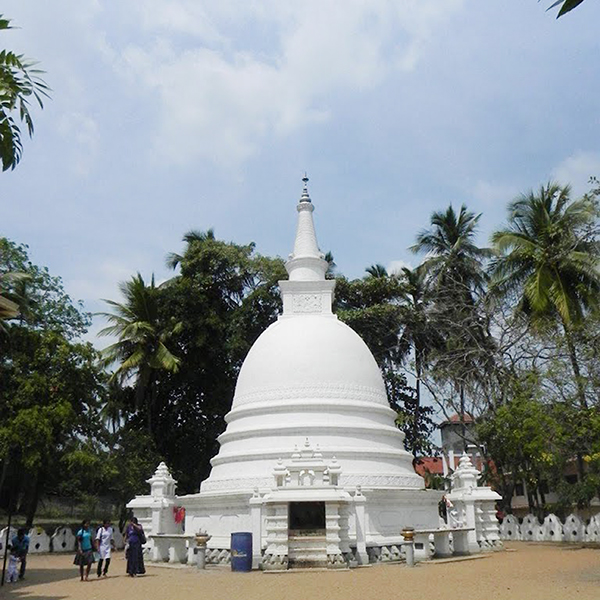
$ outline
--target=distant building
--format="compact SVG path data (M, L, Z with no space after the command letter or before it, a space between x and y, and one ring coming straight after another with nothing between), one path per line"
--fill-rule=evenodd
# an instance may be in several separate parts
M479 470L483 470L483 462L481 454L476 444L476 437L474 431L474 418L466 412L462 420L458 414L453 414L445 421L439 424L442 443L441 448L442 456L428 457L422 457L415 460L415 471L425 479L426 483L430 484L436 476L448 479L458 466L460 457L466 451L470 455L473 465Z
M476 437L474 433L474 419L469 413L464 413L462 421L459 414L452 414L448 419L439 424L442 442L442 453L447 456L451 451L455 454L459 455L469 448L467 447L476 443Z

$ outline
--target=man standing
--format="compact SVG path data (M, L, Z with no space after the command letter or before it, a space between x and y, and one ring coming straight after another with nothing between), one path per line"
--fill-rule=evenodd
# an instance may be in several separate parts
M29 548L29 536L27 536L24 528L20 528L17 533L17 535L12 538L11 545L13 552L17 555L21 562L20 566L19 577L20 580L24 579L26 564L26 559Z

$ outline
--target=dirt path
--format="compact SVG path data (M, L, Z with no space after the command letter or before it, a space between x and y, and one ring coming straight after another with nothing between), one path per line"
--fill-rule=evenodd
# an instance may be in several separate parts
M182 568L149 567L147 576L132 579L124 575L125 563L121 552L113 560L110 578L81 583L70 556L60 555L30 556L26 581L15 584L7 584L0 590L0 598L31 600L318 600L463 600L470 599L493 600L600 600L600 550L568 545L557 546L521 543L511 543L506 546L512 551L497 553L483 559L441 564L427 564L410 569L402 565L383 565L340 572L306 572L279 574L233 573L223 568L213 568L203 572Z

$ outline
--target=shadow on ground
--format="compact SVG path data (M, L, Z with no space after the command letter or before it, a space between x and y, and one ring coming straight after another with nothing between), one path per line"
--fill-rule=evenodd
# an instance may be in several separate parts
M25 579L14 583L7 583L2 587L0 587L0 599L19 599L21 598L29 600L60 600L70 597L61 595L45 596L30 595L30 587L34 586L63 581L77 581L79 577L78 567L64 569L44 568L39 568L35 567L27 571ZM97 590L96 586L100 586L107 581L118 578L127 578L126 574L118 574L111 575L107 578L98 578L92 569L88 583L82 583L82 586L94 586L91 589ZM157 576L153 574L145 574L144 578Z

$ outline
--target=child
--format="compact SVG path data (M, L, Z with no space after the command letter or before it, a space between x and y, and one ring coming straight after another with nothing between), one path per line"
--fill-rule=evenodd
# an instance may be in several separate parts
M8 565L6 577L7 582L12 583L18 581L19 569L19 557L16 550L12 550L9 556L8 561Z

